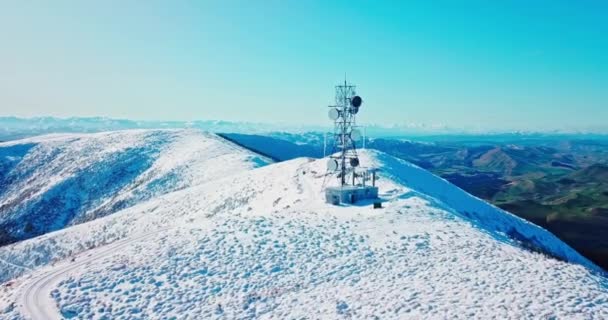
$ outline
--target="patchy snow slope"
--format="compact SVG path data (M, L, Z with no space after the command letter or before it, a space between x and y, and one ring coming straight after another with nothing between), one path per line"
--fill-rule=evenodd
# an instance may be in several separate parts
M38 269L14 281L14 288L0 295L0 308L7 317L76 317L84 319L169 318L297 318L313 316L326 319L350 317L361 318L532 318L552 317L601 319L608 317L608 284L592 265L542 229L525 223L497 209L491 210L453 190L452 186L418 168L380 153L373 152L363 155L365 161L374 162L384 169L381 190L386 201L384 209L374 210L369 206L332 207L322 202L325 160L297 159L260 168L181 190L132 207L112 215L20 243L0 257L13 263L25 263L35 252L55 260L77 252L74 262L67 260ZM502 233L502 225L534 238L553 254L582 264L572 264L529 250ZM102 242L113 242L109 246L87 251L86 242L92 247Z
M247 170L265 164L267 160L237 147L214 135L194 130L131 130L92 134L66 134L43 136L0 144L0 231L0 245L28 238L107 215L162 194L216 179L223 176Z

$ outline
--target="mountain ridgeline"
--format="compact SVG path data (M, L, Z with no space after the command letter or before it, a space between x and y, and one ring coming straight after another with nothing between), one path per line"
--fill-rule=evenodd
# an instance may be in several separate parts
M163 194L195 185L225 174L227 170L242 170L265 163L266 159L255 162L242 161L240 167L219 167L214 172L201 176L198 172L200 167L239 155L243 158L261 159L257 155L234 152L216 147L222 139L210 134L204 134L194 130L129 130L104 133L86 134L65 134L42 136L0 144L0 246L27 239L106 216ZM201 160L202 155L206 155L209 162ZM201 136L211 138L202 140Z
M143 130L93 134L46 136L4 144L0 148L32 144L5 157L11 183L1 199L14 211L3 211L2 221L15 221L16 214L36 224L46 211L42 209L32 214L9 200L21 194L14 187L25 190L30 183L36 186L21 202L36 204L59 185L62 192L52 193L57 212L69 212L71 221L52 232L0 247L0 282L6 283L0 293L0 319L31 318L216 318L307 317L313 309L320 318L373 318L378 315L393 319L413 317L457 318L465 314L472 318L531 318L539 314L559 318L607 318L608 286L603 270L547 230L487 203L419 166L378 150L362 150L357 153L362 163L379 169L382 177L376 182L383 207L376 210L368 201L339 207L325 202L324 189L339 183L333 174L326 174L326 160L303 157L277 162L270 161L269 155L282 160L292 152L265 138L255 144L259 148L271 146L265 157L219 136L192 130ZM114 184L113 172L132 172L128 183ZM96 208L117 208L95 216ZM124 200L128 205L115 207ZM112 189L110 196L103 189Z
M488 136L441 137L419 137L414 140L397 138L367 139L366 148L378 150L418 165L442 177L474 195L549 230L604 268L608 270L608 239L605 235L608 225L608 138L599 136L592 139L585 136ZM316 133L299 134L273 133L258 139L253 135L226 135L247 146L272 153L275 146L281 145L280 149L297 150L287 154L316 157L323 154L323 135ZM331 145L325 151L331 152Z

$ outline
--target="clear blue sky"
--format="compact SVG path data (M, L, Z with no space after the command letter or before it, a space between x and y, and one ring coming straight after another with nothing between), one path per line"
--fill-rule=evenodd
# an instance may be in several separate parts
M469 129L523 129L530 130L608 128L608 1L596 1L232 1L215 1L3 1L0 7L0 115L35 116L104 116L122 118L160 120L214 119L311 124L326 124L326 107L333 99L333 86L347 74L365 100L360 121L372 123L419 123Z

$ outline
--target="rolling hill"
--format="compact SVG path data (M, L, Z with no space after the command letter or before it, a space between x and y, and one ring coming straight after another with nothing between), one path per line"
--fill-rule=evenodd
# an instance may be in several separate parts
M213 135L194 130L129 130L90 134L56 134L25 139L0 144L0 246L26 239L105 216L166 193L214 180L225 175L266 164L269 160L236 147ZM211 171L202 169L209 166L216 167Z

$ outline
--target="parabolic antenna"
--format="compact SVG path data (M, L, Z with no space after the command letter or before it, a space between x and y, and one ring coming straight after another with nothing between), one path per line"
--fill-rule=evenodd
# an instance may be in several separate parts
M359 96L355 96L351 98L351 106L355 108L359 108L362 104L362 98Z
M357 158L351 158L350 160L350 164L352 167L356 167L359 166L359 159Z
M338 168L338 162L334 159L329 159L327 163L328 172L329 171L336 171Z
M361 132L357 129L353 129L350 134L351 139L354 141L359 141L361 138Z
M353 114L357 114L362 103L362 100L360 96L355 96L350 99L351 107L350 109L349 107L349 112Z
M335 120L339 118L340 114L338 110L335 108L331 108L328 112L328 116L331 120Z

